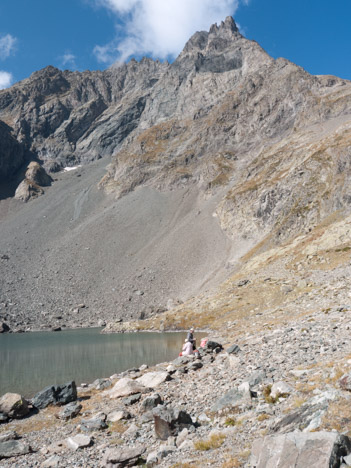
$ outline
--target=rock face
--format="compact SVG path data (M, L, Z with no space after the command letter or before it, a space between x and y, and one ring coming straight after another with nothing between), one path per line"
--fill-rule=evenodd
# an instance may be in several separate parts
M252 450L251 465L257 468L265 468L269 466L271 468L303 468L308 466L312 468L336 468L340 466L341 458L349 454L351 450L351 442L349 438L337 433L318 432L309 434L295 433L290 433L285 435L272 437L267 437L254 443Z
M21 167L24 163L26 158L26 151L24 146L16 139L10 126L0 119L0 180L2 181L6 178L13 176Z

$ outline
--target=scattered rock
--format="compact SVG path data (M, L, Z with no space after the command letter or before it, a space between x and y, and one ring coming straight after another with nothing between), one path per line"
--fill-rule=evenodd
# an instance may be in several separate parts
M339 383L340 387L344 390L351 391L351 373L343 375L339 381Z
M117 411L113 411L107 415L107 421L111 422L115 422L119 421L123 419L129 419L131 418L131 414L128 411L124 410L115 410Z
M127 397L122 400L125 405L128 406L132 405L140 401L142 393L137 393L132 395L128 397Z
M144 387L154 388L158 386L162 383L171 379L171 378L168 372L164 372L161 371L157 372L149 372L145 374L137 379L137 382L141 383Z
M77 402L74 402L67 404L62 411L58 414L58 418L66 421L75 417L79 414L81 409L82 409L82 405Z
M282 381L280 381L275 383L274 383L271 388L271 392L270 394L272 398L276 398L281 395L289 395L293 390L291 386L286 383Z
M1 442L0 443L0 460L6 458L16 457L18 456L27 454L32 452L32 449L29 444L20 440L11 439Z
M10 331L10 327L4 322L0 322L0 333L6 333Z
M116 468L131 467L141 463L141 457L145 452L146 450L144 446L141 445L134 448L123 447L115 449L109 449L105 454L102 461L102 466L108 468L112 467Z
M8 418L12 418L17 419L23 417L29 413L28 403L21 395L14 393L7 393L0 398L0 413L5 414Z
M92 441L91 437L81 434L77 435L73 437L68 437L70 438L66 439L66 443L68 447L69 448L75 451L79 449L88 447L92 445Z
M233 408L245 404L250 403L251 399L248 395L246 391L240 391L237 387L229 391L223 396L218 399L212 407L211 410L213 412L217 412L225 408Z
M158 393L151 395L143 400L141 405L141 409L146 412L151 410L159 405L161 405L164 403L162 398Z
M91 432L103 430L107 428L108 427L106 423L106 415L103 414L98 416L93 417L90 419L81 421L81 430L84 432Z
M237 354L241 351L240 347L236 344L231 345L229 348L227 348L226 352L229 354Z
M111 399L116 398L128 396L134 394L140 393L144 393L149 390L141 383L126 377L125 378L120 379L108 393Z
M163 440L167 440L171 436L176 436L182 429L187 428L194 425L191 416L186 412L177 408L164 408L163 406L159 406L153 409L153 414L155 426L155 430L157 437Z
M51 404L58 405L62 405L77 400L77 391L75 382L72 381L65 384L58 386L51 386L47 387L41 391L36 394L31 401L32 405L37 408L41 409L45 408Z

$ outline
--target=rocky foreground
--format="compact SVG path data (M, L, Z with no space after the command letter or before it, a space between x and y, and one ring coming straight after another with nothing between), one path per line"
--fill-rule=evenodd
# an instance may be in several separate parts
M227 343L224 337L212 336L204 349L200 349L200 357L179 357L172 362L159 364L151 370L145 365L76 389L74 384L48 389L34 397L30 404L40 409L34 410L23 401L16 403L8 394L0 399L0 411L5 422L0 426L0 459L3 467L67 467L134 466L141 463L150 466L186 468L203 466L224 467L351 467L351 413L350 409L351 373L350 335L351 321L351 307L344 306L306 315L303 319L292 320L288 326L278 326L239 337L236 343Z

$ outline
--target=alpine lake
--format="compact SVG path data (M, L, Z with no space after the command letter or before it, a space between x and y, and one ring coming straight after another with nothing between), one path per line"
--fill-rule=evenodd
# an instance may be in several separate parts
M37 392L50 385L58 385L74 380L78 387L82 383L92 383L95 379L108 377L134 367L139 367L143 364L150 366L163 362L174 360L178 356L187 333L180 332L155 333L151 332L137 333L101 334L101 328L67 330L59 332L33 332L17 334L0 334L0 396L7 392L19 393L26 398L30 398ZM195 333L198 345L204 333Z

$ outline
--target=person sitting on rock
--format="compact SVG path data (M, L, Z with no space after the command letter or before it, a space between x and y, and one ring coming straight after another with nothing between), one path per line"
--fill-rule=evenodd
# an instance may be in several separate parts
M195 328L191 327L187 335L187 341L191 343L192 343L193 346L193 350L197 349L196 348L196 338L193 337L194 329Z
M193 353L193 343L185 339L185 342L182 348L181 356L192 355Z

